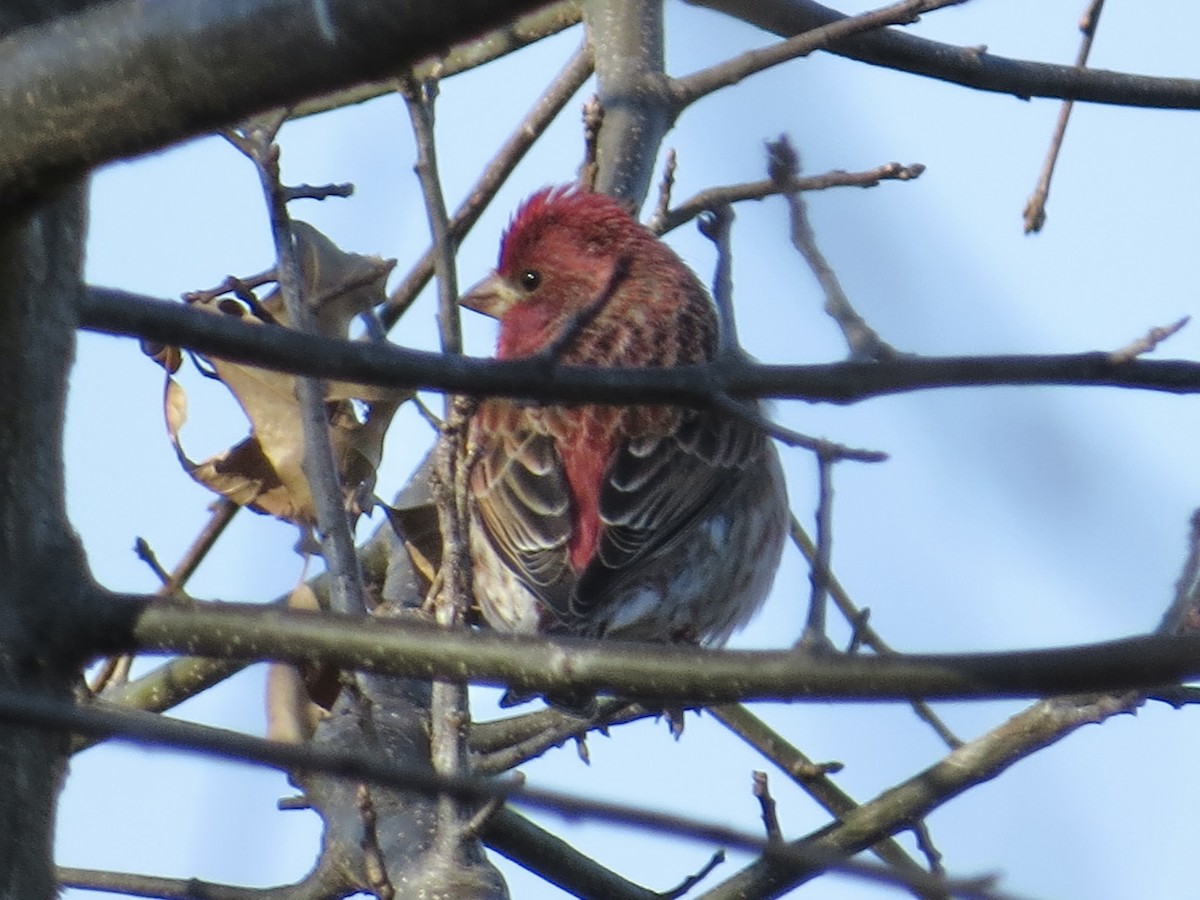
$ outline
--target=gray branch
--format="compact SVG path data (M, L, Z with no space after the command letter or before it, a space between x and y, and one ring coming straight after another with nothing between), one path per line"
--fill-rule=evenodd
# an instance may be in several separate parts
M0 201L8 201L62 177L106 161L147 152L183 138L201 134L261 112L362 82L382 79L456 41L472 37L545 2L534 0L408 0L366 4L353 0L169 0L116 0L95 5L0 44L0 165Z
M960 47L926 39L894 29L884 29L839 40L828 49L832 53L875 65L905 71L980 90L1010 94L1022 99L1045 97L1139 107L1193 109L1200 108L1200 80L1147 76L1096 69L1087 69L994 56L981 47ZM691 0L698 5L718 10L786 38L847 18L839 12L807 0Z

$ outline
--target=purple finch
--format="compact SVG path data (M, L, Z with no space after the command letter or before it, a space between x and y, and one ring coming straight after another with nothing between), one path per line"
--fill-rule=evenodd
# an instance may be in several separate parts
M481 402L470 426L473 467L468 478L473 504L470 538L475 593L486 623L504 632L580 635L637 641L721 644L753 616L770 590L789 518L784 482L775 447L761 428L723 412L665 406L551 405L492 398ZM609 197L566 187L537 192L520 207L503 237L496 271L461 298L463 306L499 319L497 358L512 359L550 352L565 365L657 368L712 360L717 348L717 317L706 290L678 256Z

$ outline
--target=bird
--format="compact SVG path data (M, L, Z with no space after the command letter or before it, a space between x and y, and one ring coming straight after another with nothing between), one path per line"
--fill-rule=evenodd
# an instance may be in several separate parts
M668 644L721 645L756 614L771 588L788 527L789 511L783 473L773 441L755 420L726 411L661 405L558 404L488 397L479 401L468 425L469 540L475 597L484 622L496 631ZM518 207L502 237L497 268L460 298L461 306L499 320L495 357L506 361L551 354L556 365L613 367L666 367L712 361L718 349L718 315L704 286L682 259L611 197L574 186L554 186L536 192Z

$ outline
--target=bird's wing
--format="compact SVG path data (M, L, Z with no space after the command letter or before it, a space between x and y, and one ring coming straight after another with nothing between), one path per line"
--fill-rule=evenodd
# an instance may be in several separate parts
M482 444L481 455L473 461L470 475L471 486L479 516L492 547L528 588L552 610L564 610L576 576L569 563L568 544L571 534L571 498L568 483L552 439L549 435L526 429L503 429Z
M595 558L581 575L571 609L573 618L586 619L624 584L636 582L640 573L657 559L674 552L681 541L696 539L688 527L726 500L742 482L741 473L767 463L768 437L758 428L729 416L707 411L683 411L679 429L666 436L628 440L618 447L606 470L599 503L602 526Z

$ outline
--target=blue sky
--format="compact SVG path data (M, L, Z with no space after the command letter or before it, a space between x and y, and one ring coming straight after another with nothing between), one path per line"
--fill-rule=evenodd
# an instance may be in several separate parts
M684 114L666 141L680 154L675 195L762 176L764 141L788 132L811 172L867 169L891 160L929 167L918 181L808 195L816 236L860 314L898 349L925 354L1050 353L1114 348L1197 309L1197 114L1078 105L1055 178L1045 232L1024 237L1020 212L1035 183L1059 103L994 96L817 54L712 96ZM1045 646L1114 638L1152 629L1169 600L1183 557L1189 515L1200 503L1194 399L1087 388L932 391L841 408L777 402L771 413L791 428L889 452L887 464L838 467L833 568L879 631L901 651L960 651ZM928 824L952 874L1000 873L1004 889L1026 897L1191 897L1191 849L1200 820L1192 783L1195 713L1154 706L1082 731L934 813ZM303 876L320 835L315 816L273 808L291 790L280 775L163 752L103 746L75 759L61 809L60 863L266 885ZM210 496L180 472L160 423L161 372L131 342L83 334L74 371L67 437L69 508L98 580L117 590L153 590L155 580L130 549L140 534L169 566L203 525ZM167 298L272 264L263 206L251 166L221 140L207 139L100 171L94 182L88 279ZM293 182L354 181L354 199L296 203L292 210L350 250L413 260L428 244L404 103L389 98L288 125L282 135L284 178ZM749 772L764 762L709 719L691 718L678 744L663 724L641 723L592 740L590 768L566 747L525 768L533 782L759 829ZM735 300L743 345L765 362L833 361L845 352L812 278L788 244L781 200L739 207L734 249ZM942 756L938 740L901 705L761 705L758 712L815 759L845 762L838 784L863 801ZM488 155L579 42L575 31L443 85L438 114L440 164L450 207L457 204ZM927 16L916 33L1013 57L1073 61L1082 2L975 3ZM1184 0L1154 4L1108 3L1091 61L1095 67L1193 77L1200 9ZM263 601L289 589L303 573L290 527L242 513L189 586L195 597ZM526 160L461 249L459 275L468 284L488 271L510 208L543 183L571 180L580 154L576 110L588 87ZM701 866L712 849L572 823L563 830L584 849L633 880L664 890ZM690 6L668 4L668 69L681 75L769 39L754 30ZM799 632L809 583L798 553L788 550L769 605L734 646L787 647ZM241 439L246 427L221 387L192 377L187 449L196 459ZM263 671L258 666L179 709L181 716L261 733ZM405 409L391 427L379 493L397 490L432 439L427 426ZM785 835L798 836L826 822L814 803L771 772ZM961 737L975 737L1021 708L1021 703L939 705ZM815 505L815 463L802 451L783 451L794 511L807 523ZM403 346L434 346L433 300L427 295L391 334ZM712 247L687 227L669 239L706 281L712 273ZM893 893L839 877L796 895L865 899ZM1160 348L1157 357L1200 358L1200 332L1193 324ZM507 867L513 896L538 899L563 895ZM490 321L464 320L468 352L491 353ZM475 714L491 715L495 694L480 691ZM735 872L737 856L713 877Z

